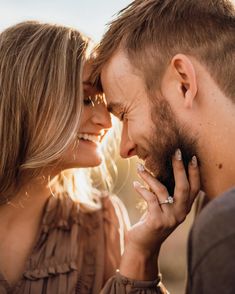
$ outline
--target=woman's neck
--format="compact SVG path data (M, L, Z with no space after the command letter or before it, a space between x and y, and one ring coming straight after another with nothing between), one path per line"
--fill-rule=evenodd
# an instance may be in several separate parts
M9 229L9 225L13 225L20 222L30 221L30 223L38 223L42 213L44 205L51 194L50 188L48 180L43 176L32 180L28 183L20 188L20 189L17 193L9 202L5 204L0 206L0 227L3 227L3 224L7 224Z

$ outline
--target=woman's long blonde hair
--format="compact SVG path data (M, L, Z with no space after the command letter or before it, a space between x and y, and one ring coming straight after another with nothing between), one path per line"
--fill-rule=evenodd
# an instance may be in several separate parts
M0 34L0 148L1 152L0 161L0 204L5 203L14 196L16 191L25 179L29 180L42 172L44 168L54 164L73 141L78 129L82 107L82 66L89 40L81 35L81 33L74 29L56 25L46 24L31 21L18 24L7 29Z

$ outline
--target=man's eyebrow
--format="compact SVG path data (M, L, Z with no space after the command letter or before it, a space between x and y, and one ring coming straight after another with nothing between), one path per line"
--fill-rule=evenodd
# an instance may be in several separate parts
M112 113L117 113L121 110L123 109L123 105L121 103L117 102L110 102L112 103L108 103L107 106L108 111Z

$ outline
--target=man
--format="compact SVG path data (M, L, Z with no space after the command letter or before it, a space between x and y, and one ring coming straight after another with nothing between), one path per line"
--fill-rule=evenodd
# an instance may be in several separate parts
M94 78L99 79L105 92L109 109L124 122L120 152L122 157L127 158L135 155L144 160L145 167L166 185L170 194L173 193L174 187L171 159L176 148L181 148L185 167L195 153L200 163L202 186L210 203L202 210L193 227L189 238L188 263L188 276L187 293L235 293L235 165L235 10L232 2L225 0L136 0L120 13L117 19L111 23L97 50L97 58L94 70Z

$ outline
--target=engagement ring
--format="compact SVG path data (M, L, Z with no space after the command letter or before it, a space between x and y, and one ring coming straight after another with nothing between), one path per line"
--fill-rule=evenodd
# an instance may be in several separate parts
M159 205L168 204L173 204L174 202L174 198L171 196L167 196L169 197L165 200L161 202L159 202Z

